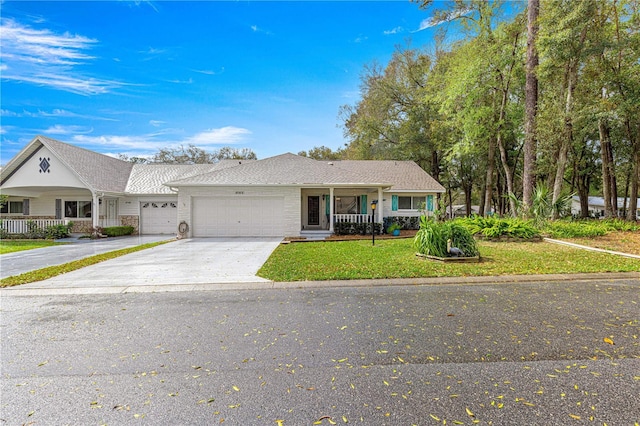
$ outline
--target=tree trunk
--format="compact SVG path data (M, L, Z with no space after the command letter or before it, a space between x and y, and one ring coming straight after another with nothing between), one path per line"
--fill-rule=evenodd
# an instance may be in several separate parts
M610 171L611 173L610 159L611 161L610 150L610 144L611 146L609 128L602 117L599 121L599 130L601 150L602 172L602 183L604 203L605 218L609 218L614 217L613 211L618 207L612 206L612 198L611 189L612 185Z
M487 168L485 184L485 193L484 210L482 213L483 216L487 216L491 213L493 190L493 181L495 158L495 145L492 139L489 137L488 157L487 162Z
M529 211L532 205L532 197L535 184L536 174L536 158L537 150L536 119L538 103L538 81L536 73L539 61L537 50L535 44L537 39L538 29L539 0L528 0L527 46L526 67L525 100L525 128L523 178L523 208L525 212Z
M515 195L514 190L513 181L513 177L511 169L508 163L508 157L502 141L501 133L499 132L497 136L497 143L500 151L500 155L504 170L507 188L507 195ZM508 197L510 210L512 216L516 217L518 213L515 201L512 197Z
M637 204L640 180L640 124L638 125L635 133L635 137L631 127L631 123L627 120L626 126L629 138L632 143L633 150L632 155L633 167L631 175L631 188L629 202L629 209L627 212L627 220L637 220L637 210L638 206Z

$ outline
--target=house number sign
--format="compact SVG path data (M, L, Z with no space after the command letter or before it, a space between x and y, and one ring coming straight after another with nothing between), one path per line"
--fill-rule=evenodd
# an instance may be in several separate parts
M44 158L39 158L40 162L39 164L40 168L39 172L42 173L50 173L50 158L42 157Z

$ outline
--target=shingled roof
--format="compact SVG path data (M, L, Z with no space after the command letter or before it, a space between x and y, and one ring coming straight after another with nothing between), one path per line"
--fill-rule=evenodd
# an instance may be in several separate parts
M26 161L43 146L49 149L63 163L71 170L75 171L82 182L93 191L121 193L125 190L133 164L129 162L121 160L71 145L43 136L37 136L21 152L4 167L1 174L3 183Z
M258 185L287 185L309 187L345 186L358 187L370 186L385 187L394 191L415 191L444 192L445 188L412 161L361 161L357 160L321 161L288 153L260 160L223 160L215 164L178 165L172 164L135 164L71 145L43 136L38 136L1 170L0 176L3 184L16 170L44 146L60 159L69 169L75 171L82 182L92 191L109 193L134 194L172 194L171 187L195 186Z
M289 153L276 156L226 169L178 180L172 181L165 184L173 187L188 186L235 185L282 185L319 186L334 185L339 186L343 185L356 186L374 185L379 186L391 186L392 182L363 174L346 168L336 167L333 162L319 161Z
M387 182L393 182L392 191L413 191L417 190L422 191L445 192L445 188L413 161L375 160L343 160L339 161L334 161L334 166L346 169Z

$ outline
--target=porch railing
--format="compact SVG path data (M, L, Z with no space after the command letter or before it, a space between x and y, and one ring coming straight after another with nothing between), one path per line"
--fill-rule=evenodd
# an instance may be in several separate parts
M334 223L350 222L351 223L370 223L372 220L372 215L368 214L334 214Z
M29 232L29 227L34 226L39 229L43 229L49 226L66 225L69 221L62 219L0 219L0 228L10 234L21 234Z

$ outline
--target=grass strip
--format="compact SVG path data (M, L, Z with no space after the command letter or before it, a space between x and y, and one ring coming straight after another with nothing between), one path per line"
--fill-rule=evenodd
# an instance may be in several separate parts
M0 240L0 255L21 251L29 250L33 249L53 246L58 245L63 245L67 243L65 243L48 240L4 240Z
M128 254L147 249L173 241L174 240L168 240L143 244L138 246L117 250L100 254L63 264L46 267L38 270L28 272L18 275L4 278L0 280L0 288L15 286L44 280L88 266Z
M599 253L543 242L478 242L481 258L479 263L454 264L431 261L415 256L414 239L379 240L374 247L370 241L356 241L297 243L279 246L258 272L259 276L275 281L366 279L477 276L581 273L640 271L640 261L604 253Z

